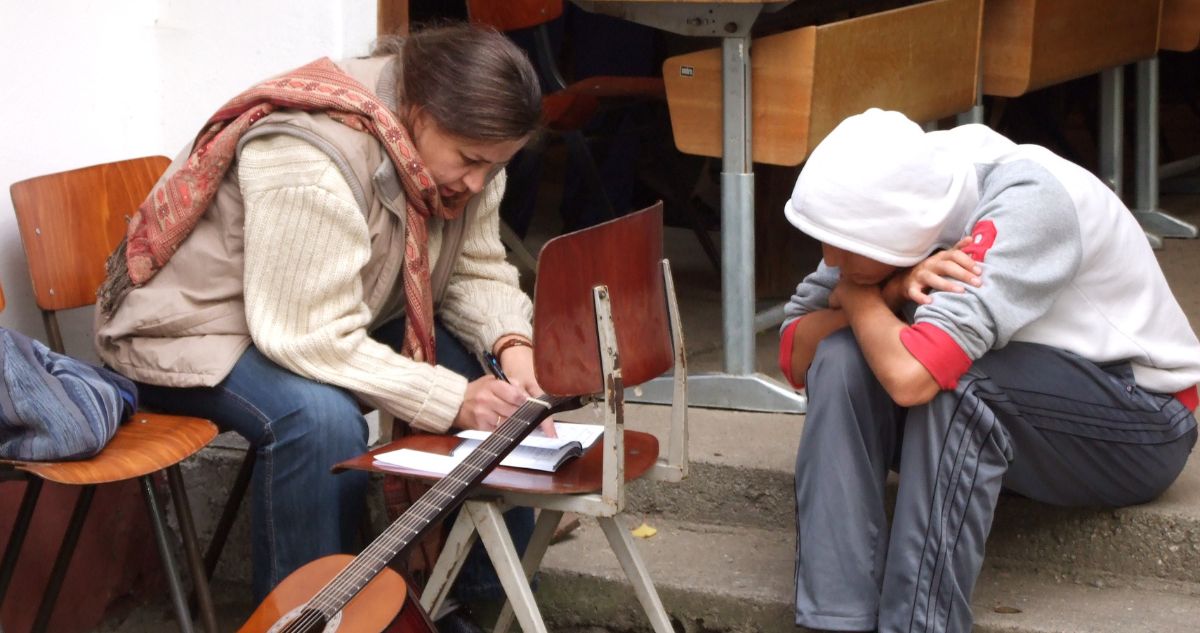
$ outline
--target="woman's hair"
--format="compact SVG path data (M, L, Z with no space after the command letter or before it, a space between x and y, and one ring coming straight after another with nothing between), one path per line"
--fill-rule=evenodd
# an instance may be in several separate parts
M396 64L398 100L402 107L417 106L429 114L442 129L454 135L473 140L503 141L524 138L538 131L541 123L541 92L537 75L525 53L502 34L491 28L464 23L450 23L424 28L406 37L388 36L376 42L373 55L397 54L400 63Z

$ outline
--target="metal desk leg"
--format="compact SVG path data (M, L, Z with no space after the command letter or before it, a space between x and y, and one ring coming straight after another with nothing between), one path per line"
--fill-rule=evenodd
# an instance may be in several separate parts
M1136 195L1134 215L1143 228L1153 248L1161 248L1164 237L1196 238L1198 234L1196 226L1169 215L1159 209L1159 174L1158 138L1159 130L1159 63L1156 57L1137 63L1137 87L1136 172L1135 177Z
M754 256L754 176L752 167L751 122L750 36L745 33L722 38L723 114L723 167L721 175L722 205L722 298L724 361L724 373L689 375L689 406L759 411L803 413L807 399L781 383L755 371ZM670 378L659 378L643 386L640 395L628 393L627 398L632 401L660 403L670 402L673 384Z
M1100 86L1099 175L1102 181L1119 196L1123 194L1122 169L1123 143L1123 80L1124 66L1101 70Z

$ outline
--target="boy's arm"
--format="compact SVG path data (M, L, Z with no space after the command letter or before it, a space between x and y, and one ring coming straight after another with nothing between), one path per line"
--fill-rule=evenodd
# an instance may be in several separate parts
M827 266L822 261L816 270L803 279L784 308L785 319L780 331L779 363L781 371L790 384L797 388L804 387L804 377L819 342L831 333L848 325L844 316L831 295L840 275L838 269Z
M897 316L884 300L880 287L857 285L843 279L837 287L845 316L873 373L892 399L900 406L909 407L925 403L933 399L940 388L934 377L918 359L911 354L902 342L901 334L909 325Z

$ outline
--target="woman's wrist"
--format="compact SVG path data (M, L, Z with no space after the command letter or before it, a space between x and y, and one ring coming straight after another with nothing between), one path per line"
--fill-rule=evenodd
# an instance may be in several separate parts
M527 338L521 335L515 334L510 334L503 336L497 340L493 347L492 353L497 359L501 359L504 354L513 349L527 349L531 352L534 344Z

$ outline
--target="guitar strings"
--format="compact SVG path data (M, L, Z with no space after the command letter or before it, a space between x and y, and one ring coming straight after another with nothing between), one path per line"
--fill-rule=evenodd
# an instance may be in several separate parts
M510 444L516 438L507 435L503 426L465 460L412 505L411 511L393 526L371 544L337 577L309 603L314 605L324 594L335 593L338 600L347 599L358 592L369 578L373 576L408 543L404 542L395 548L388 547L389 543L402 528L409 533L408 538L416 537L440 509L428 499L441 494L451 498L461 492L480 471L494 459L499 452L490 450L497 444ZM375 558L379 567L368 568L369 576L364 578L357 568L363 566L362 561L368 558ZM524 423L523 416L528 413L527 406L535 403L528 401L511 416ZM458 478L468 466L476 471L467 479ZM522 431L521 424L514 424L515 430ZM541 402L536 402L543 406L548 406Z
M303 631L324 619L328 621L355 595L430 522L441 509L429 499L440 494L452 499L464 490L495 458L506 445L512 445L517 435L508 436L505 432L509 426L518 433L526 428L523 424L532 425L537 419L524 420L524 416L530 413L540 414L552 408L552 403L536 398L530 398L509 418L514 424L505 423L456 467L413 503L409 510L370 544L346 567L305 604L306 609L299 618L288 624L284 631ZM466 479L458 479L468 468L475 469ZM393 540L400 540L394 549L388 543ZM325 604L336 597L336 604ZM560 402L566 399L553 398ZM429 510L435 511L426 517ZM365 563L369 559L373 559L370 564Z
M390 549L378 544L396 537L401 530L410 538L419 534L417 522L430 523L425 515L429 509L425 498L442 492L438 487L451 487L454 483L465 487L469 481L463 481L454 476L459 470L465 470L464 465L474 467L477 475L481 467L469 463L470 457L443 478L413 504L407 512L365 549L341 572L321 589L305 606L312 608L304 610L300 618L290 623L285 631L303 631L325 619L330 619L341 607L320 604L334 599L342 606L366 584L363 580L369 582L394 554L382 556ZM363 574L360 568L366 558L377 558L378 567L368 566L368 574ZM493 459L494 455L485 448L486 441L471 455L482 454L492 455L488 459ZM512 417L518 417L523 412L519 409ZM401 543L396 551L403 548L407 543ZM498 429L501 438L509 439ZM384 549L384 552L376 552L377 549Z

